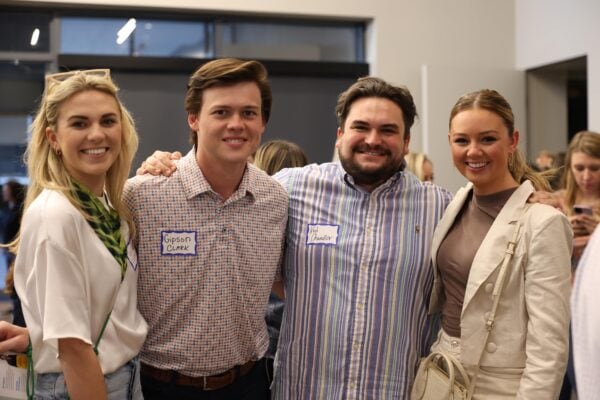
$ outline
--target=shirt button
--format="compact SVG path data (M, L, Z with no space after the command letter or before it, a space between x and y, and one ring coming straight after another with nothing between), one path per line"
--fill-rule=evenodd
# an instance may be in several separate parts
M497 345L495 343L491 342L489 343L488 343L486 347L486 351L489 353L494 353L497 349Z
M493 289L493 285L492 283L488 283L486 284L484 289L486 293L491 293Z
M362 264L361 267L361 269L363 272L367 270L367 266L366 264Z
M357 309L359 310L363 310L364 308L364 304L362 303L358 303L357 305Z
M223 227L222 230L223 233L227 232L227 228L225 227Z
M354 342L353 346L353 350L359 350L360 346L360 343L358 342Z

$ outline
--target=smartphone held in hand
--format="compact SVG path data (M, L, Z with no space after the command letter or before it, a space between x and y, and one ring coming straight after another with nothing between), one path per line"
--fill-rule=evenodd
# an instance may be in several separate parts
M573 206L574 213L576 214L591 215L589 216L593 215L593 211L592 206L586 205L577 204Z

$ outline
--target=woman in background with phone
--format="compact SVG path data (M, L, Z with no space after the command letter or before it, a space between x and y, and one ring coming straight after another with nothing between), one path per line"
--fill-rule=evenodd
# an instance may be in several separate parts
M559 192L563 200L563 210L569 218L574 232L573 253L573 266L576 266L579 259L593 232L600 221L600 133L588 131L581 131L574 136L568 147L565 160L565 170L563 178L563 190Z

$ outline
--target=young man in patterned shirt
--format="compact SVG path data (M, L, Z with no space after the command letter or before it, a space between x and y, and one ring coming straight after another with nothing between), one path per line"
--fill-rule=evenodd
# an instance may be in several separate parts
M264 356L269 341L264 315L274 280L278 279L288 207L287 194L279 184L246 161L258 146L270 114L271 92L264 66L256 61L221 59L204 64L190 78L185 102L193 149L179 161L172 177L137 176L128 182L124 196L136 224L139 261L138 306L149 325L148 336L140 354L142 386L145 400L164 399L266 399L269 393Z

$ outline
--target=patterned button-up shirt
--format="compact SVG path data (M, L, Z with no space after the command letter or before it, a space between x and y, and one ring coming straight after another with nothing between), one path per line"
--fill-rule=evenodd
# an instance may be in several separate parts
M275 377L274 398L283 400L304 399L407 399L419 358L427 353L432 340L433 321L427 317L427 305L432 283L432 271L430 267L430 247L434 229L451 197L450 193L434 185L421 183L413 174L399 172L371 193L358 188L337 162L284 170L275 176L288 191L290 198L286 254L283 269L286 292L286 304L278 351L278 371Z
M138 299L140 311L149 324L149 332L141 354L141 361L157 368L175 370L190 376L214 375L250 360L262 357L268 346L268 336L264 316L272 284L278 273L282 253L287 214L287 193L277 182L252 165L248 166L237 191L225 201L213 191L201 172L192 150L178 164L178 169L171 178L142 176L131 178L126 186L125 200L133 215L137 231L139 267Z

